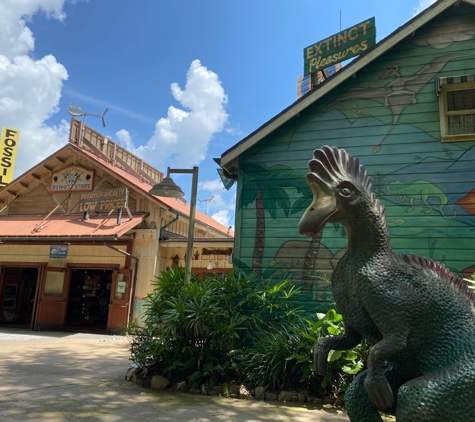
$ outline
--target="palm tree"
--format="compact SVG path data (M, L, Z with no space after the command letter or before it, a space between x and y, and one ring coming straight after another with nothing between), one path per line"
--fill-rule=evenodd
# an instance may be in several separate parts
M281 207L286 217L289 215L290 205L290 200L284 188L296 188L299 193L310 190L304 178L301 174L295 172L286 166L280 165L276 165L269 167L262 163L249 163L244 166L243 172L250 180L245 183L242 194L242 206L247 207L254 202L256 207L256 230L252 266L258 276L262 275L262 270L265 242L266 221L265 210L275 220L277 216L277 209Z

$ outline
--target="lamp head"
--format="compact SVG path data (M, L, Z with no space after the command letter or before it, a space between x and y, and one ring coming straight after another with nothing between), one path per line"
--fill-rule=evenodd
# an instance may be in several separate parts
M162 181L152 187L152 189L148 192L156 196L169 197L182 197L185 195L181 188L177 185L175 183L170 176L166 176Z

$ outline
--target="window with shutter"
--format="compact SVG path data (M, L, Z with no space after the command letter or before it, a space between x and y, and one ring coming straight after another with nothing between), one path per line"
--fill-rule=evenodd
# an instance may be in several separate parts
M457 82L457 78L438 78L443 81L439 89L439 108L440 116L441 138L441 142L471 141L475 141L475 81L465 82ZM458 77L459 79L464 77Z

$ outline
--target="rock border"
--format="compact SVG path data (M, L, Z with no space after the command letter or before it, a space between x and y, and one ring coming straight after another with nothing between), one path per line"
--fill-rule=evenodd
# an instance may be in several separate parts
M229 398L245 400L254 400L272 402L282 402L311 403L317 405L327 405L331 403L329 397L323 399L311 396L307 396L307 394L294 391L288 391L284 390L277 394L273 392L266 391L265 387L260 387L250 390L243 384L226 384L212 387L211 389L207 389L203 384L200 389L187 389L187 385L185 381L180 382L172 385L168 379L160 375L156 375L151 378L139 378L135 375L135 371L131 371L126 375L126 379L138 385L148 388L159 390L165 390L175 392L181 392L194 395L220 396Z

